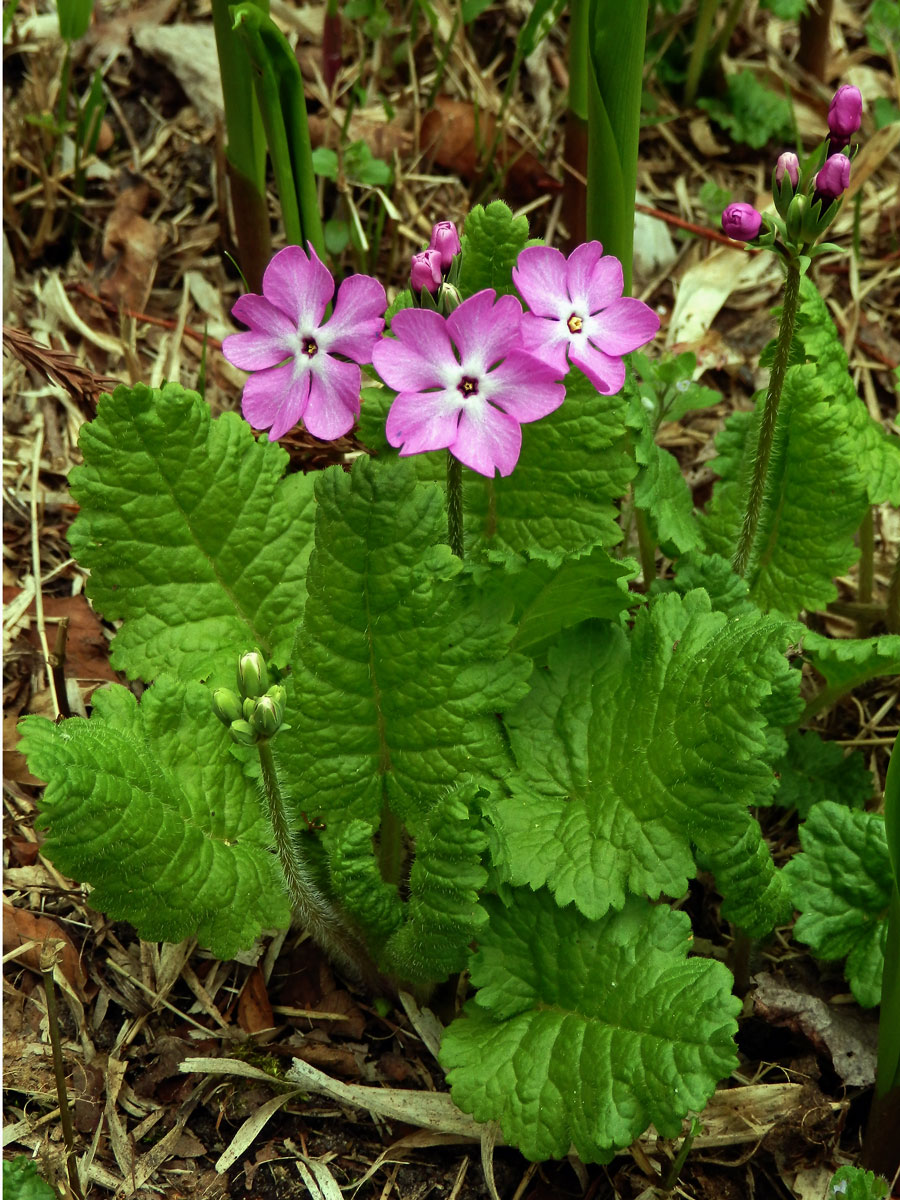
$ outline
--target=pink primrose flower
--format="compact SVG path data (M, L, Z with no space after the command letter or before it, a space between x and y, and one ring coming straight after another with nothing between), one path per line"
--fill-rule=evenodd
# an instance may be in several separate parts
M827 120L830 132L834 138L847 142L853 133L859 130L862 116L863 102L860 90L853 86L846 85L839 87L830 103Z
M461 249L459 236L455 224L449 221L442 221L436 223L433 227L428 249L436 250L440 253L441 267L445 270L450 266L453 258Z
M441 257L439 251L431 248L416 254L411 257L410 284L411 288L418 293L424 288L431 293L436 292L442 280L441 267Z
M659 317L644 302L623 295L623 273L621 263L611 255L604 256L601 243L594 241L577 246L567 259L557 249L546 246L525 248L519 255L512 275L516 286L531 311L523 316L523 348L547 361L559 375L564 375L571 364L581 369L601 393L616 394L623 385L626 371L621 356L646 344L658 332Z
M396 312L392 322L393 337L380 339L373 352L374 365L386 384L399 392L387 417L386 436L403 456L445 448L470 469L489 477L511 474L521 449L521 424L536 420L559 408L566 396L556 368L526 352L521 339L522 309L516 297L505 295L495 300L495 291L487 288L464 301L447 318L431 310L409 308Z
M759 234L762 223L762 215L751 205L740 201L727 206L723 212L721 220L723 231L730 237L736 240L747 242L752 240Z
M267 429L270 442L278 439L302 419L310 434L328 442L350 431L360 407L361 364L370 362L372 349L383 328L386 297L382 284L370 276L354 275L341 282L332 316L323 322L325 311L334 294L334 279L310 245L308 254L299 246L288 246L276 254L264 272L261 296L250 292L238 298L231 312L234 316L250 329L224 338L223 355L234 365L252 373L243 386L242 415L255 429Z

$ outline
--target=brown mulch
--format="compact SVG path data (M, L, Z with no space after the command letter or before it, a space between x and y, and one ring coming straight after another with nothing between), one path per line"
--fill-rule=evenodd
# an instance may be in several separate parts
M205 370L205 394L215 412L237 408L243 377L219 353L241 283L224 250L234 250L225 201L223 137L200 58L192 74L153 39L161 27L210 24L207 0L112 0L98 4L89 34L75 48L73 84L82 93L100 69L110 105L81 203L67 158L54 157L52 137L28 116L53 111L63 55L52 10L21 0L4 53L4 413L4 701L5 801L4 1022L6 1153L35 1155L43 1175L69 1196L39 950L56 938L63 948L54 976L79 1163L88 1195L283 1200L320 1193L402 1200L475 1200L489 1195L488 1175L502 1200L649 1196L678 1149L651 1132L607 1166L526 1162L517 1152L406 1124L284 1082L284 1071L298 1058L334 1081L380 1090L447 1091L431 1050L428 1017L414 1007L386 1015L342 981L298 929L270 937L234 962L218 962L194 944L152 945L91 909L86 889L61 876L42 855L35 820L40 788L16 750L15 724L23 714L87 713L95 687L119 677L107 659L113 628L92 612L65 536L75 513L65 479L79 460L77 431L115 381L196 385ZM527 3L507 0L460 29L448 2L434 4L447 55L408 3L374 51L359 22L344 23L344 65L332 94L321 83L321 5L295 10L273 0L273 12L295 44L308 86L314 138L333 146L355 88L359 96L347 130L394 164L393 208L367 253L344 252L344 268L378 273L393 296L436 219L457 220L492 186L470 162L472 112L497 113ZM634 288L663 318L659 344L693 350L724 401L664 430L700 503L709 495L714 438L729 410L749 407L780 284L770 262L743 273L745 253L722 245L700 190L711 183L751 202L767 190L771 153L733 146L699 109L683 112L650 82L659 107L642 135L638 183L642 214L663 249L639 262ZM842 1080L828 1048L806 1030L749 1001L741 1033L742 1066L711 1105L675 1194L699 1200L819 1196L831 1171L856 1157L871 1089ZM834 240L859 239L859 256L826 257L816 275L848 350L855 381L872 414L896 429L900 293L896 137L868 126L854 177L860 201L845 205ZM503 196L532 222L532 234L561 244L566 42L561 28L519 73L500 157L511 166ZM796 64L796 31L749 3L731 43L732 66L751 64L789 86L805 143L817 140L835 82L859 82L867 95L897 96L897 62L873 55L860 34L863 4L837 2L828 80L819 84ZM864 750L881 789L889 747L898 729L896 685L873 684L817 719L823 735ZM830 1003L847 999L842 976L814 963L783 929L750 966ZM715 254L734 256L734 286L714 311L686 320L686 301ZM300 430L283 439L294 469L318 470L359 450L352 436L326 447ZM875 599L883 600L900 530L897 512L876 513ZM688 897L696 928L717 952L731 937L701 879ZM346 217L353 204L377 231L381 198L364 188L324 189L328 209ZM767 812L763 821L779 862L796 846L796 826ZM463 988L446 985L431 1004L444 1025L458 1009ZM46 668L63 620L68 621L64 678ZM821 626L838 637L859 632L839 603ZM845 1038L865 1052L874 1017L858 1013ZM191 1059L228 1059L246 1072L183 1071ZM856 578L839 580L842 601L856 599Z

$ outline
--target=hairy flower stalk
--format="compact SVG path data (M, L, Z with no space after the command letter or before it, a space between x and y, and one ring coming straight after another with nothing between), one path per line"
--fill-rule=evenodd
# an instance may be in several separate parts
M779 405L788 364L798 305L800 282L800 268L795 260L787 263L787 276L781 318L772 369L759 430L758 444L753 464L748 499L737 547L732 562L735 572L743 577L746 572L757 530L763 500L766 490L768 470L777 422Z

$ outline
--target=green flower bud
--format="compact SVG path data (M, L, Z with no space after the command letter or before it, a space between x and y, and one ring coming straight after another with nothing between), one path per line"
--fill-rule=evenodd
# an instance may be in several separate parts
M252 726L262 737L273 737L280 727L283 713L281 707L267 694L258 700L251 721Z
M219 720L228 725L241 717L241 703L239 698L232 690L225 688L219 688L214 691L212 698L212 708Z
M803 194L798 194L793 197L788 206L786 220L786 225L789 238L795 242L808 239L802 239L804 220L809 208L809 198Z
M248 697L243 701L241 713L238 714L238 718L242 717L249 722L256 707L257 700L252 697Z
M243 697L258 698L264 694L269 685L269 679L268 672L264 658L258 649L241 655L238 666L238 680L241 693Z
M438 309L443 315L448 316L462 303L462 298L458 289L452 283L444 282L438 294Z
M230 735L235 742L240 745L255 745L258 740L258 735L252 726L246 720L236 720L231 723L229 729Z
M270 697L275 703L283 711L286 700L286 690L281 684L275 684L268 689L266 695Z

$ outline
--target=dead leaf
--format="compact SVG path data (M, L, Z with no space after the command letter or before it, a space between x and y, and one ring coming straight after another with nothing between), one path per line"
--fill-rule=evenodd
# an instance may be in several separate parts
M63 928L52 918L4 903L3 908L3 947L5 955L28 942L38 943L17 956L16 961L37 973L41 973L40 960L42 945L47 939L55 939L64 942L60 968L65 978L73 989L82 995L86 978L81 965L78 951Z
M496 125L493 115L480 110L477 114L473 103L438 95L435 101L435 108L426 114L422 122L420 140L421 150L435 162L470 182L483 173L481 159L492 144ZM549 174L536 157L526 150L510 135L506 134L500 140L494 156L496 163L506 170L506 186L509 196L519 201L532 200L544 193L561 191L563 185Z
M250 973L241 991L238 1006L238 1023L245 1032L252 1034L274 1028L276 1023L267 992L266 983L261 969L258 964Z
M221 79L214 32L212 25L178 23L167 25L141 23L133 29L134 42L144 54L161 63L175 76L200 117L206 123L213 124L224 112Z
M131 310L143 310L149 297L156 271L159 251L166 238L164 231L142 217L150 197L150 186L139 178L123 187L116 199L105 228L102 254L103 260L114 264L113 273L102 282L99 290L102 297Z

